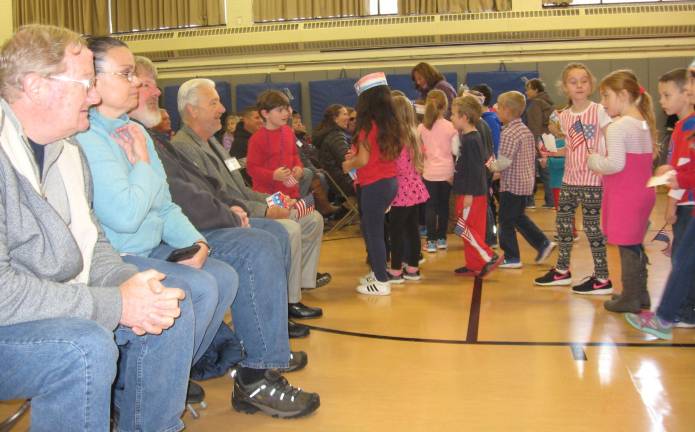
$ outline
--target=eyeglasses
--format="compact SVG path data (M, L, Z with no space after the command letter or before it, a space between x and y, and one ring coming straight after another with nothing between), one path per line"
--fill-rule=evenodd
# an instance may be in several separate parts
M108 74L112 75L119 76L125 79L131 84L136 77L136 74L134 70L126 72L101 71L97 73L104 74Z
M71 78L66 76L58 75L54 75L47 77L50 79L65 82L77 83L83 86L87 92L91 90L95 85L96 78L84 79L79 79Z

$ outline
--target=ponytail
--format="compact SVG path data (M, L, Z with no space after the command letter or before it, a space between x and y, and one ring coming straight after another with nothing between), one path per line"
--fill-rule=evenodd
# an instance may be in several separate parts
M658 135L652 99L648 92L644 91L640 96L640 99L637 105L637 108L644 118L649 128L653 143L653 151L654 159L659 155L659 148L657 142Z
M431 130L434 124L439 118L443 116L447 109L448 105L447 99L445 93L437 89L433 89L427 94L423 124L428 130Z

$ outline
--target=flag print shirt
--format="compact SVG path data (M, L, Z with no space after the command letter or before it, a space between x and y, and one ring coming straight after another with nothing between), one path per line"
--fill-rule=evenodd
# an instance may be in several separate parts
M558 116L562 130L566 136L566 149L565 170L563 178L563 183L580 186L601 186L601 176L589 170L587 163L588 149L602 155L606 154L605 144L602 130L612 121L602 106L594 102L590 102L589 106L581 112L575 113L569 108L561 112Z

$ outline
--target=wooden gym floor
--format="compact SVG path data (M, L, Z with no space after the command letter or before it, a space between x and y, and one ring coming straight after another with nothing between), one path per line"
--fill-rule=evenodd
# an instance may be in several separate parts
M469 278L453 276L452 269L463 264L461 240L450 235L448 251L425 255L422 281L393 286L390 297L365 297L353 291L359 277L366 273L364 246L354 225L324 240L320 270L333 273L332 284L304 294L303 303L324 308L324 318L302 322L313 327L310 337L291 341L292 349L309 353L309 364L305 370L286 375L292 384L320 393L322 405L311 417L294 420L273 419L260 414L246 415L231 410L229 400L232 382L228 376L204 382L208 407L197 421L187 414L183 417L189 431L520 431L695 431L695 330L676 329L672 343L659 342L628 327L621 315L607 312L602 306L605 296L573 296L567 287L534 287L531 281L555 263L556 251L545 265L530 265L535 253L521 240L523 270L498 270L480 284ZM661 253L663 243L650 241L663 222L664 195L660 196L645 243L651 260L649 289L656 307L670 268L669 259ZM573 249L572 268L575 281L592 273L592 262L584 233ZM549 236L554 232L554 211L539 208L528 213ZM614 285L620 290L620 266L616 247L609 246L609 267ZM0 404L0 419L7 415L17 404ZM29 424L25 418L17 430L26 430Z

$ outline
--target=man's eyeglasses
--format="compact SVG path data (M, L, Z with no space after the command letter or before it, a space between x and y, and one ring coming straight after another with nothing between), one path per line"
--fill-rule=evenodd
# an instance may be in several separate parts
M95 86L96 78L84 79L79 79L71 78L66 76L58 75L52 75L47 78L54 80L65 82L77 83L83 86L87 92Z
M97 72L100 74L108 74L112 75L119 76L125 79L129 82L132 83L135 78L136 78L136 74L134 70L133 71L123 72L103 71Z

